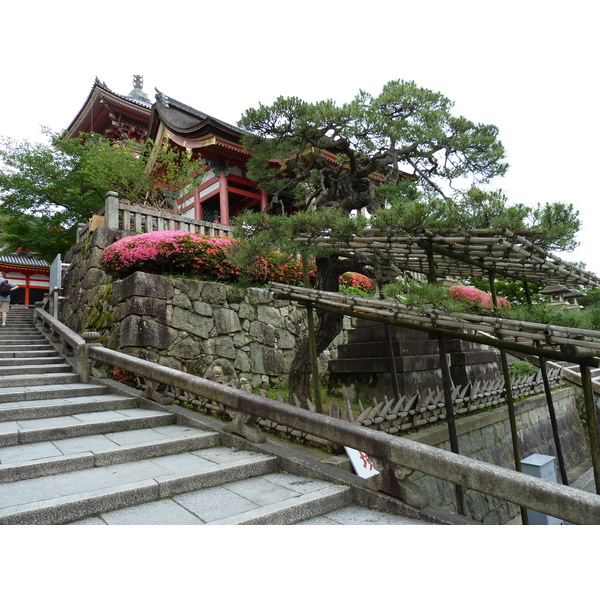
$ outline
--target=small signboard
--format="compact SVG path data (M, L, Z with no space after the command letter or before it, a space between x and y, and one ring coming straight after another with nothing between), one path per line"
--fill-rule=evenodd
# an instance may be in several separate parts
M365 453L349 447L344 446L346 452L357 475L366 479L378 474L379 472L375 469L369 456Z

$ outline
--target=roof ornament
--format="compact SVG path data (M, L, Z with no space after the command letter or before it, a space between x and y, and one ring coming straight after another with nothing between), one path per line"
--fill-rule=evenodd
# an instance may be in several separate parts
M169 99L165 94L161 92L156 88L155 87L156 92L155 99L162 104L167 108L169 107Z
M143 75L133 75L133 88L131 92L130 91L130 96L134 96L142 98L145 100L148 100L148 96L143 90Z

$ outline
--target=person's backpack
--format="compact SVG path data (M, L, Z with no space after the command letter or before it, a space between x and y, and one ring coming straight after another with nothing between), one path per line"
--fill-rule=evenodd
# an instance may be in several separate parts
M12 287L9 282L5 280L0 283L0 296L7 296L10 294L11 288Z

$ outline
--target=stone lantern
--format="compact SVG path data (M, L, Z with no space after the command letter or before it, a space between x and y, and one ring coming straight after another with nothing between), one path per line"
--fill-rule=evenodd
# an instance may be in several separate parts
M550 285L539 291L539 293L550 297L550 305L565 308L579 310L584 308L577 303L577 298L584 295L583 293L560 284L553 284L555 285Z

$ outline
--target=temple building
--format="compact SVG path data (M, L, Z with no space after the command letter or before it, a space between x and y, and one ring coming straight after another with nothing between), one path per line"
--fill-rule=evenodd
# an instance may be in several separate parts
M156 93L156 102L152 103L142 89L143 81L142 76L134 76L134 86L131 92L126 96L115 93L97 78L82 108L67 129L67 133L71 138L83 133L95 133L121 144L130 140L140 143L152 140L156 152L166 145L180 151L191 151L194 157L201 157L208 169L182 189L166 191L175 213L206 221L230 225L243 210L263 211L268 203L267 195L245 176L245 168L249 153L243 148L241 141L244 131L171 98L160 92Z
M35 302L42 301L44 296L49 291L49 281L50 265L46 262L38 259L29 252L18 251L13 253L0 256L0 270L5 272L6 278L14 285L18 285L20 288L10 293L11 305L18 305L27 306L35 304Z

